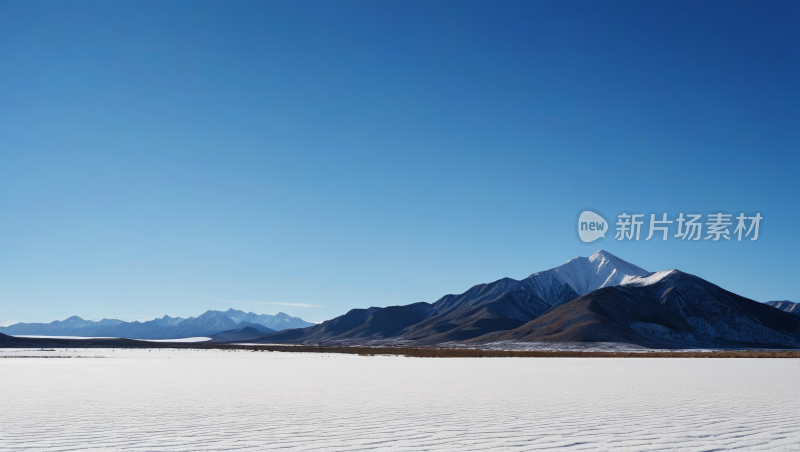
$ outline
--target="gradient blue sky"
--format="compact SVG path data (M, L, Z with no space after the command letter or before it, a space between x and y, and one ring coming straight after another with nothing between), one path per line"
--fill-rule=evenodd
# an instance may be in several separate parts
M353 308L429 301L504 277L520 278L603 248L648 270L679 268L755 300L800 299L798 171L800 156L800 2L585 1L96 1L7 1L0 3L0 324L61 319L74 314L87 318L147 319L166 314L184 316L231 307L263 313L285 312L312 321L323 321ZM575 216L587 206L613 217L620 212L760 212L764 217L758 242L682 243L677 240L619 243L610 238L586 246L576 239Z

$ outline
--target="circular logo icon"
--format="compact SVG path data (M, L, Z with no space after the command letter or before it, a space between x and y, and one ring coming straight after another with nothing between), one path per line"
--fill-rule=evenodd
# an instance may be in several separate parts
M608 224L604 218L598 214L592 211L586 210L581 213L578 220L578 233L580 240L586 243L592 242L601 238L605 238L605 235L608 230Z

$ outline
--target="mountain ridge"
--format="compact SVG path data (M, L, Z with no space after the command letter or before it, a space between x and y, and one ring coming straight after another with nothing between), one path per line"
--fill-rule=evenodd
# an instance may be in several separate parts
M166 316L143 322L136 321L126 322L114 319L105 319L98 321L88 321L74 315L64 320L47 323L20 323L0 328L0 332L9 335L74 336L81 337L114 337L140 339L177 339L191 337L208 336L239 327L249 326L274 332L290 328L305 327L314 325L297 317L292 317L281 312L275 315L261 315L230 309L226 312L210 310L196 317L183 318Z
M430 342L442 342L468 339L495 331L517 327L555 307L578 298L582 292L635 279L651 273L600 249L590 256L572 259L558 267L535 273L521 280L502 278L491 283L477 284L460 294L448 294L433 303L420 302L404 306L391 306L383 308L354 309L341 316L311 327L304 333L293 332L277 333L264 340L310 343L332 341L400 338L407 340Z
M376 342L414 342L422 344L461 343L480 343L506 341L619 341L652 347L751 346L798 347L798 327L791 314L734 294L698 277L675 269L650 272L601 250L588 257L575 258L558 267L533 274L522 280L503 278L493 282L473 286L463 293L445 295L433 303L419 302L411 305L354 309L341 316L307 328L284 331L267 335L255 342L307 344L353 344Z
M511 340L552 342L556 341L591 342L606 341L657 344L669 347L758 347L795 348L800 346L800 318L730 292L703 279L677 270L665 270L631 283L601 288L559 307L511 331L493 333L470 341L474 343L487 343Z
M794 314L800 316L800 303L797 303L786 300L781 301L774 301L766 302L765 304L789 313Z

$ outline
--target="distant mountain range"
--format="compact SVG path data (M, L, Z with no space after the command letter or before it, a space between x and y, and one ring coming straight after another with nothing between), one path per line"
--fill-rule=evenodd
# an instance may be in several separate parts
M98 321L90 321L74 316L64 320L47 323L20 323L5 327L0 327L0 333L8 335L74 336L83 337L116 337L138 339L174 339L192 337L205 337L235 329L250 328L265 334L293 328L302 328L314 325L299 318L282 313L275 315L260 315L250 312L231 309L223 312L210 310L197 317L184 318L167 316L149 321L141 322L125 322L114 319L105 319Z
M620 342L657 347L757 347L792 348L800 346L800 317L729 292L698 277L675 270L649 272L601 250L586 258L580 256L559 267L532 275L520 281L506 278L487 284L480 284L459 295L447 295L432 304L422 302L409 305L380 308L354 309L344 315L308 328L287 330L248 340L254 342L313 344L354 344L395 342L442 343L448 342L485 343L507 341L530 342Z

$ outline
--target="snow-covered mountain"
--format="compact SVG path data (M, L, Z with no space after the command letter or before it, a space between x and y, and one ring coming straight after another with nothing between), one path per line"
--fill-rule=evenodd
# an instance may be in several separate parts
M534 293L547 303L550 307L554 307L591 292L600 288L624 284L637 278L649 276L651 273L603 250L600 250L588 257L577 257L558 267L533 274L520 282L526 289ZM564 296L564 285L569 287L572 292Z
M698 277L676 270L664 270L642 277L633 277L625 283L598 289L558 307L535 319L512 330L495 332L469 341L487 343L501 341L546 342L625 342L658 347L738 347L795 348L800 346L800 318L730 292Z
M558 267L542 272L531 275L529 279L537 278L544 274L550 274L564 284L568 285L579 295L584 295L600 288L622 284L634 278L647 276L651 273L603 250L599 250L587 258L583 257L577 257Z
M587 257L579 257L552 269L535 273L522 280L504 278L491 283L473 286L464 293L444 296L435 302L381 308L353 309L344 315L305 329L296 329L270 334L255 340L274 343L326 344L356 344L374 341L417 341L425 343L518 341L629 342L645 346L796 347L800 342L800 318L734 294L699 278L676 270L665 270L652 273L602 250Z
M562 265L545 271L535 273L522 280L504 278L492 283L476 285L466 292L458 295L446 295L431 305L436 313L446 312L454 308L479 305L488 300L497 298L501 293L517 292L524 298L523 305L527 310L538 314L552 307L560 305L599 288L622 284L636 277L649 276L649 272L625 261L603 250L599 250L590 256L574 258Z
M314 323L307 322L297 317L293 317L281 312L275 315L259 315L252 312L246 312L239 310L230 309L222 313L238 324L244 322L262 325L273 330L278 331L295 328L303 328L314 325Z
M771 301L764 304L766 304L781 310L787 312L800 316L800 303L797 303L786 300L781 301Z
M316 344L321 341L395 337L411 340L440 341L468 339L488 333L517 327L556 307L569 302L596 289L627 283L652 274L601 249L588 257L575 258L558 267L533 274L522 280L504 278L491 283L476 285L461 294L445 295L432 304L422 302L410 305L381 308L355 309L344 315L302 331L293 330L277 336L270 336L270 340L281 340Z

